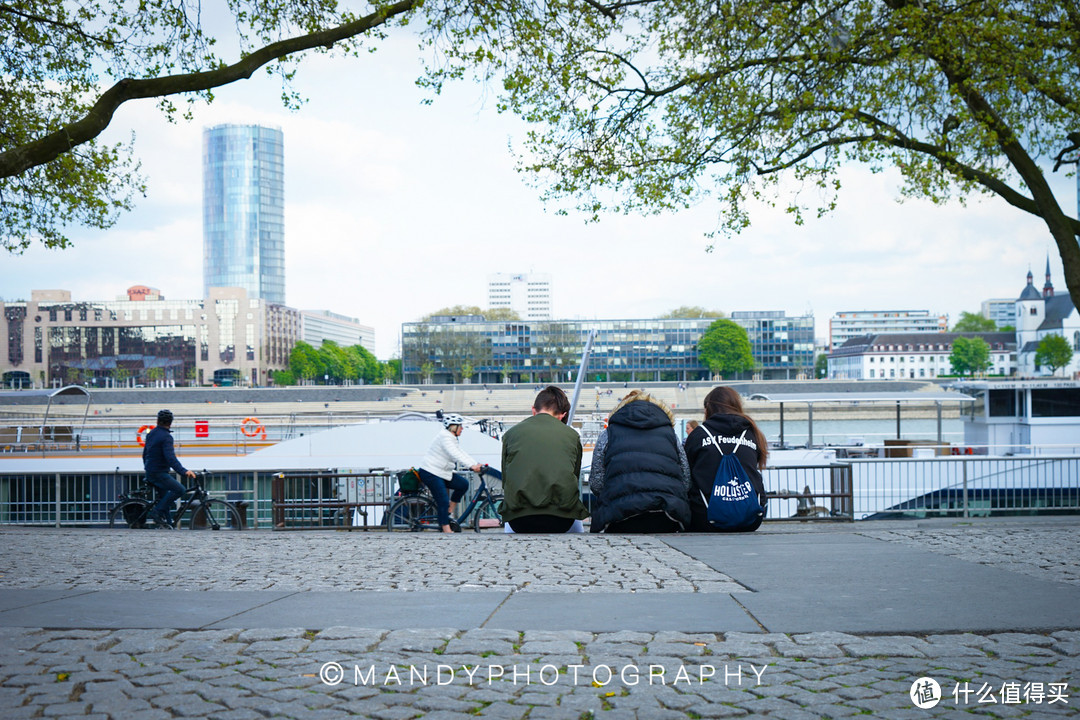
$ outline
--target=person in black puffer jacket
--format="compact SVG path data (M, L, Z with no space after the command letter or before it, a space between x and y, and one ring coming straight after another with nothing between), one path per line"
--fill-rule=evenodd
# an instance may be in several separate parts
M763 483L760 471L766 466L768 447L765 437L754 421L744 413L740 395L732 388L720 386L709 392L704 401L705 418L704 425L693 430L685 439L685 452L691 468L692 485L689 495L691 514L690 530L694 532L725 531L710 525L707 519L707 499L713 491L713 484L721 456L712 445L710 434L715 437L724 454L735 452L764 506L765 500ZM760 517L756 524L737 531L754 531L760 526Z
M672 413L663 402L640 390L634 390L622 400L610 417L607 429L601 432L594 449L589 483L593 498L591 532L623 533L677 532L688 528L690 521L688 494L690 483L689 467L682 447L674 431Z

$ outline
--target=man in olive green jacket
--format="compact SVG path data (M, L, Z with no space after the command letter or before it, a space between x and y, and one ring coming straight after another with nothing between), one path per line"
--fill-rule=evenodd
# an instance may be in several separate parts
M500 507L500 513L510 531L517 533L552 533L583 532L581 520L588 516L588 511L581 501L578 482L581 469L582 447L578 434L565 424L570 408L569 400L561 389L555 386L548 386L537 395L531 417L511 428L503 437L502 464L504 500Z

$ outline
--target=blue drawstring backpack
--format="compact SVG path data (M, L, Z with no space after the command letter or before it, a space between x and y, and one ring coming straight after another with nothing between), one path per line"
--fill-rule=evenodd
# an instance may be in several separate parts
M714 478L711 496L706 498L702 492L702 498L707 507L707 520L714 529L729 531L747 530L756 526L763 517L764 511L759 496L741 462L733 451L727 455L723 453L716 438L703 424L702 427L712 440L712 444L722 456ZM745 429L739 439L745 439Z

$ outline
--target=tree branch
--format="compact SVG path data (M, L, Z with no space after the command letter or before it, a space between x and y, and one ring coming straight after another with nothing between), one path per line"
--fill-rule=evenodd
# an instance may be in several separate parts
M24 12L5 3L0 5L0 11L14 15L30 21L63 29L78 35L84 38L110 47L115 44L113 41L103 38L88 34L81 29L78 25L61 21L31 13Z
M84 117L30 143L0 153L0 177L17 176L29 169L48 163L77 146L93 140L107 128L116 110L129 100L205 91L248 78L260 67L289 55L319 47L330 47L335 43L353 37L385 23L388 19L408 12L419 6L421 0L402 0L362 18L330 29L276 42L259 49L236 63L215 70L138 80L128 78L119 81L103 94Z

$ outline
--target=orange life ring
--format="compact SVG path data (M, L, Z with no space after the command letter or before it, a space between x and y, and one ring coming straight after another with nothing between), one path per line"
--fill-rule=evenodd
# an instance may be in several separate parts
M145 441L143 438L143 434L144 432L152 430L155 426L147 425L143 425L138 429L136 437L137 441L140 446L145 446Z
M253 438L261 434L261 439L266 439L266 433L265 428L257 418L253 417L246 417L241 423L241 431L245 436Z

